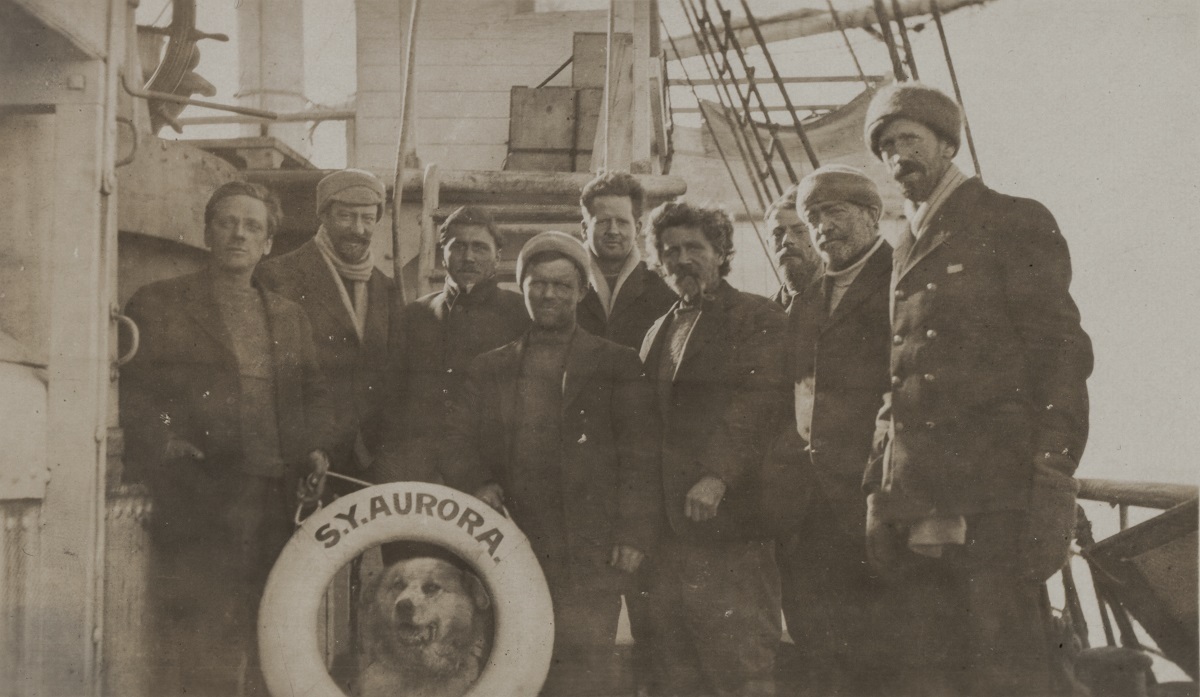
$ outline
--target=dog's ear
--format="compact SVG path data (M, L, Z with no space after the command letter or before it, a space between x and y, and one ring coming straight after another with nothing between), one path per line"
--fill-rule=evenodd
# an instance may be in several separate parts
M462 573L464 585L467 589L476 607L481 610L487 609L491 606L490 596L485 585L475 574L463 569Z

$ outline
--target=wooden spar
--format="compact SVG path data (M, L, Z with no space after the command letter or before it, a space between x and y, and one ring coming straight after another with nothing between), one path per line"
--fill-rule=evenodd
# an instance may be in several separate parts
M393 264L393 277L397 303L402 306L405 301L402 278L402 272L405 261L401 252L401 207L403 187L405 156L412 127L412 100L415 48L415 35L419 12L420 0L411 0L411 9L404 31L404 52L402 59L405 67L401 94L400 116L401 122L399 130L395 171L393 179L393 205L391 221Z
M1079 478L1081 487L1078 497L1085 500L1101 501L1115 505L1126 505L1158 509L1168 509L1197 497L1200 490L1195 485L1141 482L1101 479Z
M609 0L607 23L605 77L603 120L603 169L608 171L609 165L611 134L611 116L613 96L613 76L615 20L616 10L615 4L619 0Z
M838 31L838 26L833 16L826 11L808 8L758 19L759 28L766 43ZM868 2L866 6L840 12L838 18L845 29L860 28L877 23L876 13ZM933 0L901 0L900 11L906 16L931 13ZM685 37L677 37L677 49L667 53L668 58L674 60L696 56L699 52L694 42ZM743 45L755 45L755 38L748 22L743 19L734 23L731 30ZM965 7L984 4L990 0L936 0L939 9L944 13ZM888 19L892 18L891 14L885 11Z

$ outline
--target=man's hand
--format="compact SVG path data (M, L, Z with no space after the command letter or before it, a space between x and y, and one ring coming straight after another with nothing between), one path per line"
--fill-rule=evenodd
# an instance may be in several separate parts
M202 451L186 440L175 436L171 436L164 447L163 456L165 460L182 459L202 460L206 457Z
M307 504L313 503L319 500L324 490L326 475L330 468L330 462L327 454L322 450L317 449L309 453L308 460L311 469L310 474L299 483L297 494L301 501Z
M685 500L685 515L690 519L696 522L706 521L715 517L720 503L726 491L726 484L718 477L708 475L696 483L689 491Z
M495 483L488 483L476 490L473 495L477 498L483 501L496 510L503 512L503 491L500 485Z
M632 547L618 544L613 547L612 555L609 562L611 566L623 572L631 574L636 572L641 564L645 557L644 553Z

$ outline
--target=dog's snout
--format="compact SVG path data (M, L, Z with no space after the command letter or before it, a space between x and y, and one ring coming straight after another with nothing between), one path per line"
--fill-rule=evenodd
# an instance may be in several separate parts
M411 623L414 615L415 607L411 600L407 598L399 598L394 605L394 611L396 619L402 622Z

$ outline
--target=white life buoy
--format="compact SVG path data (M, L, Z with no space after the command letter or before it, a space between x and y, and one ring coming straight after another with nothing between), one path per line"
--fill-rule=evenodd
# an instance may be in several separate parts
M495 629L490 659L467 697L526 697L539 693L550 664L554 632L552 605L544 575L524 534L508 519L478 499L441 485L412 482L401 482L372 486L341 498L309 517L291 538L270 573L259 612L258 632L262 670L272 697L345 697L325 668L317 633L319 608L328 585L338 570L369 548L389 541L410 540L440 545L472 566L490 591L495 615Z

